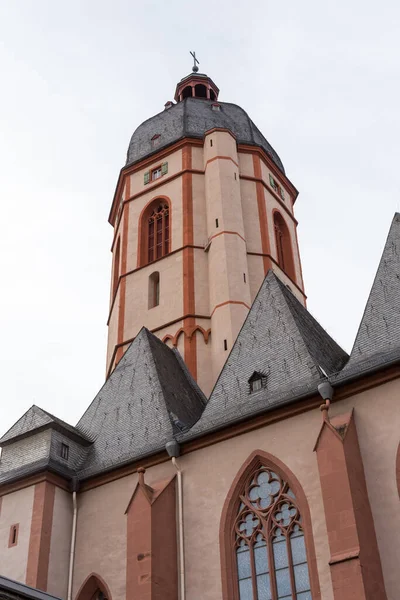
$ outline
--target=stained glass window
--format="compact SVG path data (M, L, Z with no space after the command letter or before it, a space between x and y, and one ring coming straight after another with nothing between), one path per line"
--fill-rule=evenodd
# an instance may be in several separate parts
M276 473L266 467L261 466L247 478L240 497L235 523L235 547L239 600L312 600L304 536L301 517L296 501L295 495L287 483Z

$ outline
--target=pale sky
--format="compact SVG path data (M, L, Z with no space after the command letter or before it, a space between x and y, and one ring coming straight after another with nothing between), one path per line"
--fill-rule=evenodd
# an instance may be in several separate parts
M295 208L309 310L346 351L351 349L394 212L400 209L398 168L400 137L400 4L395 1L349 0L344 2L253 0L154 1L117 0L0 0L0 195L2 227L0 261L3 288L0 298L0 372L1 378L0 433L4 432L34 403L74 425L104 382L109 293L112 229L107 220L119 171L123 167L131 134L142 121L161 111L166 101L173 98L176 83L191 71L190 49L200 58L200 71L209 74L220 89L220 100L241 105L280 155L288 176L300 192Z

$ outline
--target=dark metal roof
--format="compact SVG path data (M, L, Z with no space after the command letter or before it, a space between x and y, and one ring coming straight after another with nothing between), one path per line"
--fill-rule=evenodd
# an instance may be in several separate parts
M30 599L34 600L60 600L59 598L42 591L0 575L0 600L11 600Z
M285 173L283 165L278 155L244 110L235 104L220 102L220 110L212 110L213 101L196 98L187 98L142 123L135 131L132 136L127 153L127 165L132 164L168 146L185 137L203 138L206 131L215 128L225 128L229 130L235 135L237 142L262 147L281 171ZM152 145L152 137L160 134L160 141L155 149Z

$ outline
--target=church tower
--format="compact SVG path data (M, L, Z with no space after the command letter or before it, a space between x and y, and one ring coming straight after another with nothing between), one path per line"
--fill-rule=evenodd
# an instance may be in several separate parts
M121 170L112 205L109 220L114 229L107 360L107 376L112 371L143 325L170 346L177 347L201 389L209 395L268 270L274 270L304 305L305 299L294 212L297 191L286 175L280 158L243 109L236 105L219 101L219 89L208 75L198 73L196 67L176 85L175 102L167 101L163 111L141 124L133 134L129 145L126 164Z

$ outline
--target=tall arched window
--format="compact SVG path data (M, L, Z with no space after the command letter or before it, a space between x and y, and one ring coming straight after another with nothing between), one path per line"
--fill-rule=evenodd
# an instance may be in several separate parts
M278 464L271 465L269 460L265 460L253 454L248 468L243 468L234 485L234 491L229 493L221 525L221 545L224 579L224 600L316 600L320 598L319 586L315 568L315 554L310 531L311 525L308 506L302 515L305 499L296 479L294 483L302 498L299 503L296 493Z
M165 198L158 198L147 206L142 213L139 226L139 261L138 266L143 266L167 255L170 251L170 218L171 220L169 200Z
M114 257L113 272L113 283L112 290L113 290L112 294L113 298L115 294L117 289L119 278L120 255L120 239L119 237L116 246Z
M148 219L148 261L149 263L169 253L169 209L168 204L164 202L161 202L155 206Z
M277 260L279 265L286 274L293 280L295 280L295 273L291 240L289 230L283 218L279 212L274 212L274 226L276 242L277 256Z

